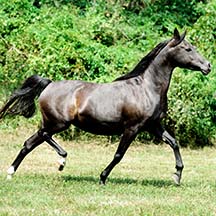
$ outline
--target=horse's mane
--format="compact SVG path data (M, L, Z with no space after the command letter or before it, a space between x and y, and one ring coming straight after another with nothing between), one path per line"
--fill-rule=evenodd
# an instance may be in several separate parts
M135 67L132 71L126 74L121 76L114 80L115 81L123 80L127 80L127 79L135 77L141 74L143 74L150 64L154 59L160 52L168 43L171 40L167 40L165 41L160 43L151 51L144 57L143 58Z

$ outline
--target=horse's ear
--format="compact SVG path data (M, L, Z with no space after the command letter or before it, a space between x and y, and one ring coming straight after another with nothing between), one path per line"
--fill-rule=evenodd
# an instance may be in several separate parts
M176 28L175 27L173 37L175 40L179 40L180 39L180 35L178 29Z
M178 30L176 29L178 28L175 28L174 33L173 40L172 40L170 45L173 47L176 46L181 43L184 39L186 35L186 31L181 35L180 35Z

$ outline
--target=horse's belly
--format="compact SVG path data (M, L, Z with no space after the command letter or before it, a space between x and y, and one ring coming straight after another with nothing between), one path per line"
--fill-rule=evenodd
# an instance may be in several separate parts
M72 124L81 129L87 132L94 133L92 134L105 135L115 135L122 134L123 130L123 126L121 123L117 122L99 122L96 120L91 119L87 119L85 120L80 121L74 120L72 123Z

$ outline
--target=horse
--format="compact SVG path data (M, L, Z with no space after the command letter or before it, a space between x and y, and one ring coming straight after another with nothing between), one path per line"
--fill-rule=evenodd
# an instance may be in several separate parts
M178 143L164 128L161 123L161 119L165 117L168 109L167 94L169 88L173 70L178 67L202 72L206 76L211 70L211 64L203 57L198 53L195 47L185 40L186 31L182 34L175 28L172 38L164 41L160 43L155 47L127 74L123 75L109 83L96 83L77 80L69 80L55 81L35 75L33 75L25 80L22 86L12 94L0 111L0 119L7 115L21 115L29 119L34 113L36 108L35 99L39 100L39 106L42 118L41 125L37 132L24 142L23 146L16 158L7 171L8 177L11 179L24 158L34 149L45 141L61 156L59 170L63 170L66 162L67 152L53 139L53 135L69 128L71 124L85 131L99 135L120 135L120 141L116 151L112 160L104 170L100 173L100 183L105 184L108 176L114 168L121 160L132 142L141 131L146 131L159 138L169 145L173 150L175 158L176 170L173 176L175 184L179 185L182 177L182 172L184 167Z

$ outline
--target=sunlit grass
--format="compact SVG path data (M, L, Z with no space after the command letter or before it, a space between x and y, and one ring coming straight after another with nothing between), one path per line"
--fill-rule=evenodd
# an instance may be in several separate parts
M198 150L182 149L182 153L185 164L182 183L180 187L175 186L171 178L175 166L173 153L169 146L163 145L146 145L137 143L132 145L123 159L120 164L115 167L109 178L105 187L99 185L99 174L103 169L111 160L116 149L118 143L107 145L106 140L97 140L83 143L79 142L64 142L57 139L68 152L68 159L67 164L63 173L58 171L57 161L58 157L55 152L46 144L41 145L24 160L11 182L6 180L6 170L14 159L22 145L25 139L32 134L35 128L16 130L13 133L5 131L0 131L0 215L33 215L64 215L68 216L75 215L123 215L180 215L216 215L216 201L215 197L216 191L216 150L213 148L206 148Z

